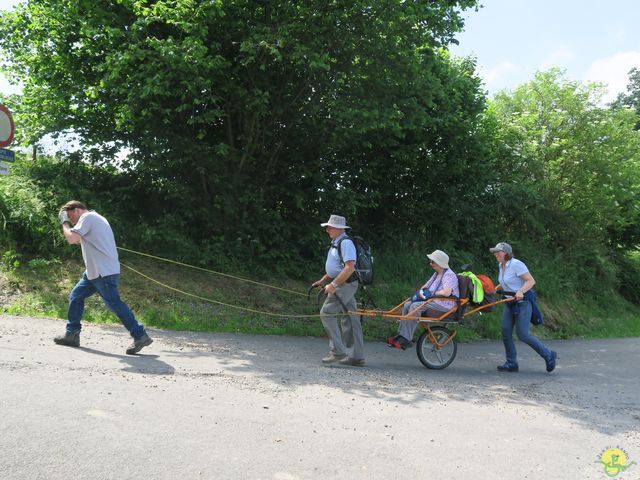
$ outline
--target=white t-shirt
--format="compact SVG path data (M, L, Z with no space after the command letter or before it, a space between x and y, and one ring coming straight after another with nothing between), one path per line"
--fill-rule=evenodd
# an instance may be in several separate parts
M92 211L88 211L81 216L76 224L71 229L72 232L77 233L81 237L80 242L88 279L92 280L101 276L103 277L120 273L120 265L113 232L107 220L96 212Z

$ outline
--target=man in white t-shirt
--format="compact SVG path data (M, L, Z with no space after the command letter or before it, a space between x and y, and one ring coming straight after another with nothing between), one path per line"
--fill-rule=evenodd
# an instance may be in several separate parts
M107 220L96 212L87 210L86 206L76 200L65 203L59 214L64 236L69 244L80 244L86 269L82 277L74 287L70 294L66 334L53 339L56 344L78 347L82 316L84 311L85 299L97 292L102 298L108 308L118 317L134 339L132 345L126 350L126 354L135 354L154 341L147 335L143 325L138 322L130 309L120 298L118 288L120 265L113 232Z

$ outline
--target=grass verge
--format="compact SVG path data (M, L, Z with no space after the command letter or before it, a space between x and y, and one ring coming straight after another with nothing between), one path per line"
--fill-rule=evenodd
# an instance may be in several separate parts
M144 325L165 329L210 332L227 332L276 335L324 336L313 293L310 299L306 295L308 285L301 281L265 279L264 283L271 283L296 293L284 292L180 266L161 263L156 261L125 256L122 261L159 282L212 301L207 301L175 292L123 268L121 278L121 296ZM640 336L640 308L619 297L609 296L605 307L598 299L582 300L575 297L551 301L540 300L546 323L545 327L532 327L532 332L541 338L598 338ZM66 319L68 295L84 268L79 257L61 261L32 261L13 269L0 272L5 287L17 292L0 310L6 313ZM495 312L466 318L465 325L459 327L458 340L500 339L501 307ZM398 304L416 286L406 282L386 283L379 281L366 292L380 310ZM117 319L95 295L88 300L83 321L97 323L119 323ZM369 340L385 338L397 330L394 320L368 317L364 324L365 335ZM249 312L240 308L247 308L265 313Z

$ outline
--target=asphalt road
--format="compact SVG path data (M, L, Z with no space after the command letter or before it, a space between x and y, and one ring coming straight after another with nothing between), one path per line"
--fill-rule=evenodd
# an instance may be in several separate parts
M629 468L615 477L619 479L640 479L640 387L639 376L640 338L581 341L553 341L548 344L559 353L558 368L551 374L546 373L543 361L527 346L518 342L520 373L498 373L494 367L504 359L501 342L461 343L455 362L443 371L428 370L419 363L414 350L403 352L387 348L381 343L366 343L367 367L322 367L320 359L327 351L326 339L173 332L149 330L156 342L135 357L123 354L130 340L123 327L86 325L81 336L81 348L60 347L52 343L52 337L63 332L64 321L0 315L0 480L67 479L334 479L420 478L439 479L608 479L599 460L606 449L616 447L624 450Z

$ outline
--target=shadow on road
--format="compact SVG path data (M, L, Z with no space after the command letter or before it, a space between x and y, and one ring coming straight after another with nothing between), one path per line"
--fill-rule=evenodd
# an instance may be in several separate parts
M211 363L200 362L201 375L207 375L216 370L225 374L252 377L269 383L280 391L318 384L335 388L356 396L373 398L388 402L417 405L426 402L467 401L477 405L505 402L511 408L534 406L550 409L589 428L608 434L635 430L640 420L640 410L635 399L640 395L640 388L630 381L629 373L622 365L635 365L640 339L552 341L548 344L559 353L559 368L551 374L546 373L544 362L527 346L519 342L520 373L498 373L495 366L505 361L501 342L482 342L459 345L458 354L453 364L443 371L428 370L419 363L414 349L403 352L386 348L382 343L366 342L367 367L323 367L319 361L326 353L327 339L178 332L163 332L165 343L175 346L164 355L179 358L211 358Z
M125 355L109 353L91 348L83 347L78 347L78 349L88 353L105 357L115 358L128 365L122 370L128 372L135 373L159 375L173 375L175 371L174 367L159 359L159 355Z
M441 371L428 370L419 363L414 348L405 352L385 347L381 342L366 342L366 367L324 367L320 361L327 354L328 342L326 338L269 336L164 331L154 329L152 336L157 340L148 350L150 354L134 355L116 354L84 347L78 349L92 355L119 360L115 370L135 373L201 380L206 386L229 378L237 388L312 397L318 393L316 386L328 387L323 392L339 391L351 395L355 401L366 398L390 405L409 405L428 415L431 405L458 402L479 406L498 404L500 409L519 412L534 406L533 415L543 415L548 412L562 416L587 429L611 435L637 432L640 424L640 384L636 380L640 338L588 340L548 341L549 346L559 353L558 369L550 375L545 370L544 361L527 346L517 341L520 373L498 373L495 366L504 361L504 350L501 342L476 342L459 345L457 358L449 367ZM16 324L24 319L6 319L3 349L18 347L24 352L13 368L28 368L34 343L24 343L26 338L40 345L51 345L43 340L58 323L28 322L31 329L38 325L44 330L26 335ZM122 335L116 327L101 325L91 332L93 345L107 345L109 332ZM12 343L14 337L22 342Z

